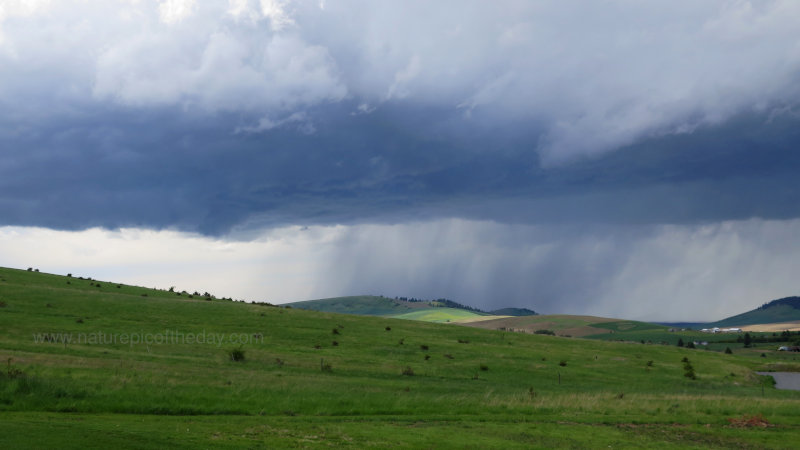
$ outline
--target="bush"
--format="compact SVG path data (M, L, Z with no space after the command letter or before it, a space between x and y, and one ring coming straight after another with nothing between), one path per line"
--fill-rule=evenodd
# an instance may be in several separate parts
M430 355L426 354L424 358L426 361L430 359Z
M696 380L696 376L693 367L687 357L683 357L682 361L684 364L684 376L693 380Z
M458 343L467 344L471 341L467 340L458 339Z
M407 366L403 369L402 374L403 375L408 376L412 376L414 375L414 371L413 370L410 366Z
M241 362L245 360L245 352L240 348L235 349L229 350L228 354L231 360L232 361L237 362Z
M321 371L326 372L332 372L332 368L331 364L327 363L323 363L322 365L321 363Z
M480 366L479 366L481 371L488 371L488 365L484 364L480 364Z
M558 365L563 367L567 365L567 361L566 360L562 360L558 363L560 364Z
M337 328L333 328L332 330L332 334L336 335L340 334L339 330Z
M76 323L84 323L84 320L82 318L78 318L77 320L76 318Z
M337 346L339 345L338 341L334 341L336 340L332 341L332 346Z
M725 351L723 352L726 354L731 354L733 353L731 349L729 348L731 347L726 347Z
M6 302L4 301L0 301L0 308L3 308L7 306Z
M534 334L548 335L552 335L555 336L555 332L551 330L545 329L534 330Z
M420 345L420 349L424 351L430 350L429 349L428 345Z
M385 331L391 331L391 327L390 326L386 326L385 329Z

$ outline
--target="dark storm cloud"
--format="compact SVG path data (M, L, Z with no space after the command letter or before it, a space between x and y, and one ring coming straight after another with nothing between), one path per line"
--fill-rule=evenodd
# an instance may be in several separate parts
M718 2L639 6L619 1L600 6L541 2L508 2L498 7L479 2L377 4L373 2L144 2L126 3L10 3L0 11L0 204L3 224L72 229L131 226L181 229L219 235L287 224L386 223L454 217L513 223L691 223L732 219L797 217L800 211L793 175L798 170L798 59L792 2L777 2L755 6Z
M234 133L236 118L225 114L188 120L174 110L142 116L134 112L98 111L82 119L43 125L31 136L4 137L4 147L14 154L0 165L0 189L4 223L74 229L96 226L176 227L218 235L236 226L253 227L298 224L385 222L453 217L527 223L685 223L751 218L788 218L800 216L800 196L793 180L800 167L800 155L794 150L800 141L800 123L790 115L771 120L753 115L688 134L651 139L613 153L555 167L542 167L536 154L528 151L528 131L511 130L500 144L488 142L484 134L465 140L454 122L460 118L436 122L446 114L419 107L387 108L369 115L349 116L348 108L331 106L314 111L315 132L307 135L292 125L264 134ZM486 150L492 143L500 148Z

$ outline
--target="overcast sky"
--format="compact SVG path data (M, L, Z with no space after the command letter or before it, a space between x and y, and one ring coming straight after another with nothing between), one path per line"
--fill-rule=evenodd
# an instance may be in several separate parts
M546 313L590 314L649 320L712 320L743 312L775 298L797 294L800 265L800 3L793 1L433 1L147 1L0 0L0 265L87 276L149 286L212 291L218 295L276 302L355 294L448 298L482 308L518 306Z

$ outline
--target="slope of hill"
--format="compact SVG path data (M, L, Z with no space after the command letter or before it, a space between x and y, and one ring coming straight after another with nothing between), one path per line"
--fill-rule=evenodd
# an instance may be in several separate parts
M398 315L390 316L390 317L399 319L416 320L439 323L458 322L466 320L472 320L485 317L485 316L461 309L442 307L436 307L434 308L426 308Z
M500 316L526 316L539 315L535 311L525 308L504 308L491 311L490 310L490 314Z
M121 284L0 268L0 424L0 448L51 448L66 443L75 447L199 448L376 447L589 448L593 447L724 448L781 448L800 439L800 392L773 390L753 369L799 369L789 355L766 351L728 355L668 346L628 344L494 331L381 317L345 315L202 298ZM733 426L756 414L769 428Z
M590 316L562 315L537 315L533 316L507 317L476 322L462 323L469 326L486 329L517 331L529 333L552 331L557 335L564 336L582 337L607 333L614 333L636 331L655 328L666 328L648 323Z
M712 327L722 327L743 326L759 324L765 324L800 321L800 297L793 296L779 299L771 301L753 310L718 321L703 325L707 328Z
M331 312L343 314L348 314L382 316L396 315L430 307L429 305L419 302L412 302L388 298L380 296L356 296L338 297L289 303L283 306L290 306L294 308L324 312Z
M488 314L478 309L470 307L447 299L423 300L400 298L389 298L381 296L349 296L289 303L285 305L295 308L325 312L333 312L343 314L368 315L434 322L448 322L476 318Z

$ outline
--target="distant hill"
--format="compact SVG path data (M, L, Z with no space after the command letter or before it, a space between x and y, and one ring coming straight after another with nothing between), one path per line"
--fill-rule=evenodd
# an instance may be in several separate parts
M796 321L800 321L800 297L792 296L771 301L753 310L715 322L705 324L704 327L725 327L775 323Z
M374 296L366 295L364 296L356 296L338 297L297 302L289 303L284 305L299 309L348 314L379 316L399 315L420 309L429 308L430 306L421 302L412 302L380 296Z
M490 310L490 314L500 316L528 316L539 315L535 311L525 308L504 308L491 311Z
M476 319L490 315L484 311L446 299L424 300L403 297L391 298L380 296L349 296L305 301L291 303L284 305L299 309L348 314L378 316L433 322L454 322L464 320Z

